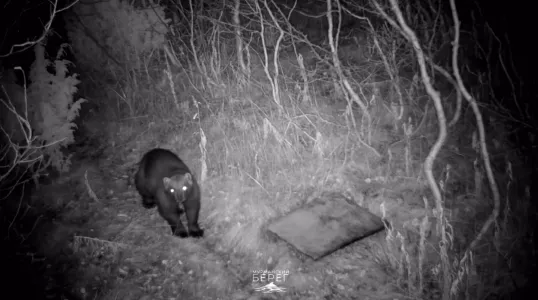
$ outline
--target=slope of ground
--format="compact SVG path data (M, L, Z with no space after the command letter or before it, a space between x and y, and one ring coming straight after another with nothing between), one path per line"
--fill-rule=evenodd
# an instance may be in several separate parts
M176 150L195 170L199 170L197 149L191 142L194 133L183 129L180 137L163 127L147 129L146 136L161 134L160 141L140 138L140 129L132 128L127 132L120 130L122 138L116 136L114 145L102 147L93 146L85 150L100 148L99 153L88 154L81 146L74 157L71 171L38 188L29 203L42 203L36 211L38 222L25 243L33 245L33 252L46 261L43 272L34 273L37 280L47 278L58 288L44 287L58 299L217 299L397 299L400 294L393 284L395 278L383 257L385 233L380 233L342 249L318 261L313 261L291 248L285 243L266 233L265 228L269 221L316 194L313 190L302 191L303 187L279 195L289 204L270 205L272 201L265 190L237 177L211 176L202 183L203 197L201 224L207 230L204 239L180 239L171 235L168 226L155 210L145 210L140 203L140 198L133 186L131 177L142 154L156 145ZM253 275L255 270L284 270L289 272L289 277L275 284L286 289L285 293L263 293L254 289L270 282L255 282ZM366 202L375 212L374 202ZM43 217L46 211L51 212L51 217ZM331 180L325 179L327 189Z

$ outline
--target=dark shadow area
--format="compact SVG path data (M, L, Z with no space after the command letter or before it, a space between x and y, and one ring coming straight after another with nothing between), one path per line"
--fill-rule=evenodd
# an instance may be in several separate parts
M67 246L57 251L60 255L47 255L45 248L41 243L49 238L52 230L56 212L46 211L43 207L31 206L31 196L35 189L32 184L28 183L14 188L10 195L2 200L0 207L1 252L0 259L0 275L2 279L2 292L6 295L10 295L15 299L82 299L71 292L71 284L77 279L72 276L76 270L78 263ZM9 190L3 189L0 194L7 195Z

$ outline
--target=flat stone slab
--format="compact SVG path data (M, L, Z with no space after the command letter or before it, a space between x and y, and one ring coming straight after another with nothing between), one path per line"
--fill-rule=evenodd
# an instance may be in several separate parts
M338 193L326 193L268 225L268 229L301 252L316 260L358 240L384 229L382 219L357 205L353 201Z

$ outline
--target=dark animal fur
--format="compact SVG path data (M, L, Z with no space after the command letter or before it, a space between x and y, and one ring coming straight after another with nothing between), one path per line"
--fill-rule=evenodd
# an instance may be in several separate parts
M148 209L157 206L160 215L167 221L171 228L173 234L182 238L189 236L194 237L203 237L204 231L198 226L198 219L200 207L200 189L195 178L186 165L179 157L172 152L168 150L156 148L146 153L143 157L139 164L139 168L135 176L135 186L142 198L142 205ZM188 233L180 220L180 215L184 212L180 205L181 203L184 208L186 214L188 229Z

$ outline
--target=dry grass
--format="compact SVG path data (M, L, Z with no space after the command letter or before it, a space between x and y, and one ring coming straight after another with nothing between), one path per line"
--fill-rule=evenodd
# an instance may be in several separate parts
M279 63L283 70L277 92L263 71L263 59L252 58L250 77L225 67L224 62L236 58L224 56L223 45L197 55L206 73L202 74L191 65L191 73L179 72L168 85L178 88L181 105L179 112L169 90L163 98L149 83L134 101L144 100L148 114L103 123L90 121L91 132L109 143L99 160L79 160L77 169L52 186L78 191L80 199L62 212L65 220L77 220L85 212L86 229L76 234L71 242L66 237L46 247L67 247L84 262L81 269L90 281L76 280L76 290L101 299L164 299L180 295L182 299L263 299L253 291L252 270L290 270L289 280L284 283L287 299L352 299L439 298L441 294L440 237L439 218L445 218L450 262L459 262L461 253L474 237L491 210L483 166L473 163L481 156L474 147L472 117L464 115L449 131L449 139L436 160L434 173L441 187L445 206L443 216L437 211L423 171L423 162L437 136L435 110L428 108L423 86L412 76L403 75L415 58L408 43L386 28L338 49L350 83L368 103L369 123L332 73L318 66L320 55L307 45L302 48L310 89L302 89L301 68L293 51L287 51ZM529 187L517 178L514 169L523 168L518 154L504 155L511 149L504 128L500 126L489 136L497 142L490 149L492 157L508 157L492 160L505 202L502 218L496 224L496 236L487 235L468 265L450 268L455 297L488 298L487 291L500 297L525 284L529 270L513 272L534 254L519 252L514 245L528 246L527 232L532 231L524 220L534 220L529 211L530 196L521 192ZM322 193L331 191L348 194L359 205L386 219L390 225L384 231L314 262L266 232L268 223ZM178 239L169 234L169 228L156 211L144 210L127 177L131 176L141 155L153 147L168 148L178 153L200 179L202 190L201 224L206 230L206 237L200 240ZM447 111L454 112L456 104L451 88L441 89ZM51 192L50 197L59 202L51 205L58 209L72 200L56 198L58 192ZM218 58L223 68L215 70Z

